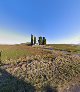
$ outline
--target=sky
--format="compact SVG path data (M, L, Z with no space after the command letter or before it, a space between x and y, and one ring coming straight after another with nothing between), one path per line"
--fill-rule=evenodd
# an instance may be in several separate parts
M30 42L30 38L31 34L35 35L38 39L39 36L45 36L47 40L47 43L58 44L69 44L80 43L80 0L0 0L0 44L17 44L21 43Z

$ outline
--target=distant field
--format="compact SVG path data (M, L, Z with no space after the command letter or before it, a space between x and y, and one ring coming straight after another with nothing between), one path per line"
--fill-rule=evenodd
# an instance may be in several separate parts
M46 53L47 55L47 53L43 51L43 47L36 46L34 47L29 46L25 45L0 45L0 51L2 51L2 57L1 55L2 60L10 59L14 59L24 56L38 55L42 55ZM50 44L48 45L46 45L45 48L49 48L47 49L53 48L53 50L58 51L65 51L78 54L80 53L80 46L76 45L72 45L58 44L51 44L53 45Z
M10 59L14 59L18 58L22 56L28 55L32 55L33 53L33 49L35 52L35 49L27 46L21 45L0 45L0 51L2 51L1 59L3 60Z
M54 50L67 51L73 53L78 53L76 54L80 53L80 45L76 45L68 44L49 44L46 46L51 46Z

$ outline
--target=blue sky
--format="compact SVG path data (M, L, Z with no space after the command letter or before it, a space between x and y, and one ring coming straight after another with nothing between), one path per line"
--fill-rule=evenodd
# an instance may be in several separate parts
M80 0L0 0L0 44L12 44L25 42L29 42L30 40L30 35L32 34L38 37L39 36L45 36L47 40L47 43L80 43Z

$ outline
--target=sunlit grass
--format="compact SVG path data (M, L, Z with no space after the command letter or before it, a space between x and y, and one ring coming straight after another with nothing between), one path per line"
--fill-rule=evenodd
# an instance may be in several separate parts
M46 46L51 46L54 50L67 51L73 53L80 53L80 45L76 45L68 44L53 44L51 45L52 44Z
M80 82L80 56L78 54L80 50L80 46L64 45L47 45L44 47L34 47L23 45L15 45L13 46L0 46L0 50L2 50L2 63L7 64L7 67L6 65L2 66L6 69L4 70L9 73L13 76L14 76L19 79L24 79L24 82L27 83L27 82L34 86L37 91L35 92L47 92L45 91L40 91L45 89L48 85L52 88L55 88L55 90L59 88L63 89L65 86L67 89L67 85L69 85L69 83L73 84L75 82ZM15 87L19 85L18 83L17 85L16 81L12 81L13 85L11 85L12 78L7 81L8 84L5 88L3 87L0 88L4 91L2 92L7 92L4 90L8 90L9 91L13 89L12 87L14 87L14 91L15 90L17 89ZM69 52L69 54L64 53L65 51ZM29 92L29 87L27 87L28 91ZM48 48L49 49L44 49L44 48ZM22 86L22 83L20 84ZM15 86L15 82L16 84ZM30 92L32 92L31 90ZM61 92L63 92L62 90Z

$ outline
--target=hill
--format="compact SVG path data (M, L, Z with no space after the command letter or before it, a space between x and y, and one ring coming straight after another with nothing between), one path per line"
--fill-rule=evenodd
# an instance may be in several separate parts
M80 90L80 51L79 53L80 49L79 46L66 45L62 44L52 44L54 45L38 46L34 46L18 45L1 45L0 48L3 52L2 53L2 59L0 69L0 92L79 92Z

